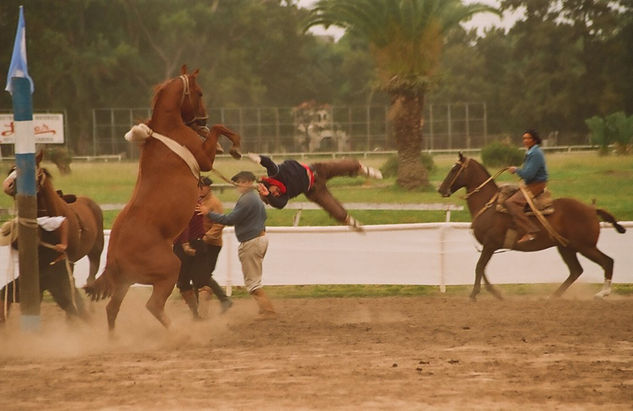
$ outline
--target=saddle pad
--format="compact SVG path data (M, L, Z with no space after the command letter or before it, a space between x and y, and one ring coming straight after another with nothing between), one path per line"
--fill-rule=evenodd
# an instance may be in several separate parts
M533 198L532 200L537 209L544 215L549 215L554 213L553 200L551 193L546 188L541 194ZM496 211L504 213L509 213L504 204L505 200L506 200L519 190L519 186L512 184L507 184L499 186L499 195L496 204ZM535 215L526 204L526 209L525 214L530 216Z

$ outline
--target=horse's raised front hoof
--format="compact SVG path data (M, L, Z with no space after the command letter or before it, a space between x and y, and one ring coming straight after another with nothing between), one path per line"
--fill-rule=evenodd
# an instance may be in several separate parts
M242 155L239 149L240 148L231 148L230 153L231 156L235 159L241 159Z

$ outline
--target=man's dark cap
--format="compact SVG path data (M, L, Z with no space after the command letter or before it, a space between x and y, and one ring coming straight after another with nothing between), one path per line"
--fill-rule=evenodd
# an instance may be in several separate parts
M255 176L252 172L248 171L241 171L235 175L231 178L231 181L236 182L244 181L245 182L252 182L256 180Z
M213 182L210 178L206 176L202 176L199 181L199 185L200 187L205 186L210 186L214 183Z

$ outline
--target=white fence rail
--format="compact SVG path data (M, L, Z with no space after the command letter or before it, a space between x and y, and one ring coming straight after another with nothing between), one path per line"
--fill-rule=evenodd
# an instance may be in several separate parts
M480 247L470 232L469 223L426 223L366 226L366 234L351 232L347 227L268 227L269 247L264 263L264 284L269 285L341 284L377 284L450 285L471 284L474 279L474 270ZM554 247L537 253L504 252L494 256L487 269L488 278L494 283L559 283L567 277L568 271ZM615 259L614 283L633 283L633 222L624 222L628 232L620 235L609 225L603 225L598 246L605 253ZM224 245L213 277L222 285L243 285L240 263L237 257L237 242L231 227L224 230ZM585 271L578 281L596 283L603 282L602 268L581 256L580 261ZM84 285L87 275L89 262L84 258L77 263L75 274L78 286ZM0 247L0 265L8 268L9 258L8 247ZM100 273L105 263L107 249L103 253ZM110 230L105 230L107 245Z

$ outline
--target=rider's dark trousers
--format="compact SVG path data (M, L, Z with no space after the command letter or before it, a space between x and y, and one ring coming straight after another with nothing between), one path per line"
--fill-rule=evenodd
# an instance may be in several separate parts
M526 233L535 233L539 231L539 228L532 223L526 215L524 209L527 203L522 191L518 190L517 192L507 199L504 203L506 207L512 216L517 226ZM546 186L546 182L534 182L526 185L529 191L535 196L540 195L544 190Z
M333 177L342 176L355 176L359 173L361 165L359 161L354 159L344 159L313 164L309 166L313 171L315 175L313 187L306 193L306 197L319 205L335 219L341 223L345 223L348 214L340 202L331 194L326 185L327 181Z

